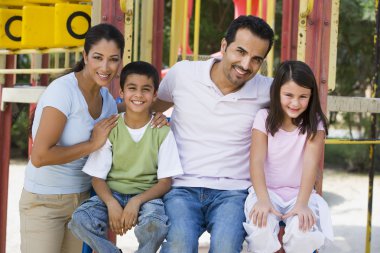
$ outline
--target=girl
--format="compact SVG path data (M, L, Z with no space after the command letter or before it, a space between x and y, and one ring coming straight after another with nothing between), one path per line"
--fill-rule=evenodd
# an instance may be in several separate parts
M279 221L283 220L286 224L283 246L287 253L310 253L322 246L326 237L332 241L333 236L330 216L327 204L313 189L315 183L324 144L324 139L327 132L326 118L321 109L316 81L312 71L305 63L297 61L287 61L280 65L273 82L270 92L270 109L262 109L257 114L253 126L250 164L251 180L253 185L250 189L245 205L246 223L243 224L248 235L246 239L252 252L269 253L275 252L282 247L277 237L279 230Z

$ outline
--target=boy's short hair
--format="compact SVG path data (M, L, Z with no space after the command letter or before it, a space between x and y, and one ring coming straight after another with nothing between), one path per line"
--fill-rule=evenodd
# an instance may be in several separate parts
M120 85L122 92L124 89L124 85L126 80L129 75L133 74L144 75L153 80L154 90L156 92L158 88L159 84L159 75L155 67L151 64L147 62L141 61L136 61L126 64L123 68L120 75Z

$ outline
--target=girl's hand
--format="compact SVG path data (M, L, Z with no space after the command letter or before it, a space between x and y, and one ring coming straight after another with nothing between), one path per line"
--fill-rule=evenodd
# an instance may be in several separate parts
M122 219L123 227L123 232L124 234L133 227L137 225L138 218L138 214L140 209L141 204L139 200L135 197L132 197L128 202L123 211L121 221Z
M284 220L292 216L298 215L299 223L299 229L305 232L311 229L316 223L316 219L314 214L310 208L309 209L308 205L296 204L293 209L282 217Z
M103 146L107 139L111 130L116 126L118 117L118 113L102 120L95 124L94 128L93 128L90 140L91 144L93 142L94 150L96 150Z
M162 112L156 112L152 120L151 125L152 128L160 128L164 125L169 125L167 118Z
M264 227L267 225L267 218L269 213L271 213L281 218L282 214L275 209L270 201L262 201L258 200L253 207L249 215L249 216L253 223L254 224L259 227L259 228Z
M122 216L123 210L121 206L115 198L114 200L110 202L107 206L109 218L109 224L111 231L112 231L116 234L121 235L123 234L123 228L121 220Z

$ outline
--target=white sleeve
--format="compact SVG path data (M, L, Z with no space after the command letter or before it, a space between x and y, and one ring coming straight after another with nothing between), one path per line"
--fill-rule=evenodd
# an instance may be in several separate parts
M159 99L165 101L169 102L173 102L173 91L177 83L176 77L177 75L178 70L178 66L181 65L181 62L172 66L160 83L157 95Z
M172 131L169 131L168 135L162 143L159 150L158 159L158 164L157 177L158 179L177 176L183 174L183 171L179 156L176 142Z
M82 170L82 171L91 176L103 179L105 180L111 168L112 164L112 145L108 139L107 139L106 143L99 149L89 155L89 157Z

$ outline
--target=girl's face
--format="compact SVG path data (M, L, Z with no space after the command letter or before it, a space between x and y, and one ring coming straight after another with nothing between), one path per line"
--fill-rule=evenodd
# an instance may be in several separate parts
M83 53L85 64L85 71L87 76L93 81L97 84L101 86L105 86L109 84L114 77L118 70L119 66L121 62L121 51L113 40L108 41L103 39L98 42L92 46L88 53L84 52Z
M306 88L299 85L293 81L289 81L281 86L280 91L280 100L285 119L291 119L296 118L299 116L307 109L311 95L311 89Z

